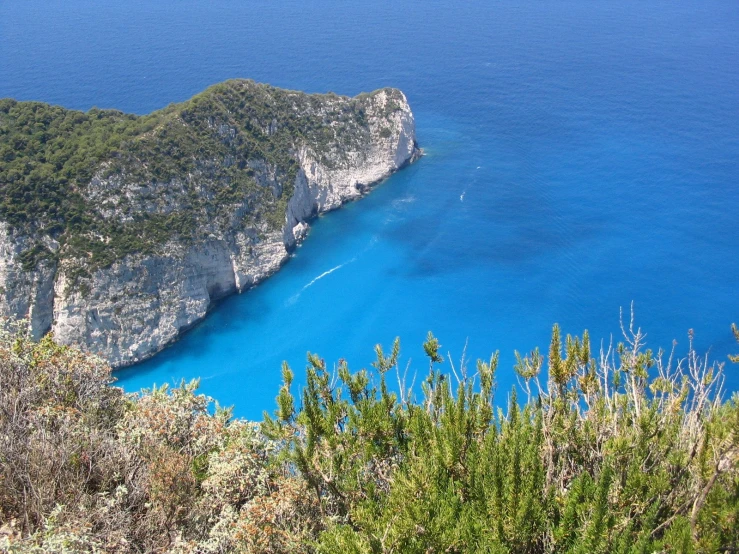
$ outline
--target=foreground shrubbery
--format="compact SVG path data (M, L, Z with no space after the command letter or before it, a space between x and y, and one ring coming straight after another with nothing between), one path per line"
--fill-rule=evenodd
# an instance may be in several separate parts
M523 394L512 393L505 412L494 399L497 357L478 363L473 374L464 367L442 372L438 341L430 336L425 345L430 367L417 400L402 379L390 389L387 379L397 374L398 343L388 355L378 347L374 371L351 372L343 361L330 373L321 359L310 355L306 386L298 400L291 393L292 372L286 366L277 415L258 424L241 421L196 392L196 384L160 388L130 397L110 385L110 372L103 362L46 339L33 344L23 334L4 331L0 337L0 548L12 552L328 552L734 552L739 546L739 409L736 398L720 403L721 366L710 366L692 351L685 360L663 360L643 348L643 336L632 328L625 333L626 343L593 359L587 335L561 340L556 326L547 361L537 351L517 361Z

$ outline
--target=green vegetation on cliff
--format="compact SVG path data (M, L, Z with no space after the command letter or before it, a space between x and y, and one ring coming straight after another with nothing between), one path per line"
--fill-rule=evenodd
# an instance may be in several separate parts
M298 399L291 394L293 372L285 366L276 415L259 424L240 421L196 391L196 382L173 389L162 387L133 397L112 386L109 369L100 361L46 339L32 344L23 334L3 332L0 338L0 548L12 552L369 553L494 552L735 552L739 544L739 397L721 402L722 364L709 365L692 350L684 360L664 359L643 348L641 332L627 329L624 343L594 358L588 336L562 338L556 326L547 358L536 350L515 365L524 392L511 391L506 403L495 399L497 354L471 371L454 365L445 374L438 341L430 335L424 346L430 363L417 400L401 380L393 388L400 344L387 353L378 346L373 371L351 372L343 361L330 373L322 359L309 354L306 385Z
M132 252L149 253L170 238L193 240L204 223L227 225L235 206L247 200L246 220L278 230L284 223L285 208L297 170L296 149L307 147L328 166L335 161L337 151L349 149L367 129L364 111L369 94L351 99L334 95L312 95L280 89L243 80L232 80L213 86L189 100L140 117L116 111L93 109L85 113L41 103L0 99L0 216L15 232L36 239L24 254L24 267L31 270L40 260L55 255L41 239L45 235L58 241L65 256L85 260L84 270L104 267ZM265 184L264 172L269 173L270 182Z

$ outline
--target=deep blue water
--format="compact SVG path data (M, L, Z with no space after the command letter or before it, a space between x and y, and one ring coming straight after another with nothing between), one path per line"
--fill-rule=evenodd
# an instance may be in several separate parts
M390 85L405 90L417 118L418 138L427 155L420 162L389 179L366 198L318 220L303 247L277 275L250 292L224 300L204 322L152 361L118 373L126 390L202 376L202 389L248 418L273 409L284 359L301 375L307 350L321 354L330 363L344 356L355 369L371 363L374 343L389 345L397 334L404 343L402 363L424 372L420 343L430 329L457 361L466 345L469 360L501 350L500 388L506 392L514 382L511 367L514 349L546 348L554 321L573 334L588 328L595 339L619 335L619 310L635 303L637 323L648 332L649 346L686 350L688 329L695 329L696 346L720 361L739 349L732 342L729 324L739 318L739 4L734 0L631 0L371 1L128 0L124 2L11 0L0 2L0 96L48 101L73 108L108 107L142 113L185 99L215 82L241 76L293 89L352 94ZM739 372L732 368L728 389L739 390Z

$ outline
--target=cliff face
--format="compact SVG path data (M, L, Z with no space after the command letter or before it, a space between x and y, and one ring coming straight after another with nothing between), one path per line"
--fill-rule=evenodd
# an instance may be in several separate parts
M238 81L227 85L259 99L263 107L279 103L280 114L292 109L294 118L288 123L263 108L258 115L230 109L196 120L218 137L218 149L202 160L195 154L191 166L160 179L141 178L141 168L152 165L147 156L118 153L99 163L89 183L81 189L85 204L108 228L127 229L133 225L146 247L121 254L111 263L92 264L93 254L78 246L81 240L98 240L103 248L119 239L92 232L74 240L22 232L0 221L0 316L30 319L34 336L50 331L58 342L78 345L109 360L114 367L133 364L155 354L204 317L214 299L252 287L278 270L306 233L309 219L366 193L369 187L417 157L413 115L402 92L387 88L351 99L334 95L311 96ZM142 215L194 222L186 234L156 227L158 242L146 235L149 228L139 225ZM280 124L291 125L292 138L280 158L267 149L261 136L280 138ZM195 124L187 119L195 109L188 105L169 119L169 136ZM22 265L23 253L32 249L31 241L49 255L39 258L33 268ZM247 185L239 189L233 182L244 172L248 177ZM136 140L149 141L160 132L156 128ZM255 132L260 142L241 147Z

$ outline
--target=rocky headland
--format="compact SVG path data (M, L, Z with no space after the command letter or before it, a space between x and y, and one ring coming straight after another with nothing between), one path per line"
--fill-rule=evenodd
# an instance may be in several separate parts
M0 313L3 318L28 319L34 337L50 332L56 341L81 347L108 360L116 368L151 357L204 317L215 299L253 287L279 269L305 235L311 218L363 195L375 184L418 157L413 116L403 92L387 88L352 98L332 94L312 95L236 79L211 87L196 97L145 116L135 116L111 110L94 110L84 113L39 103L0 100Z

